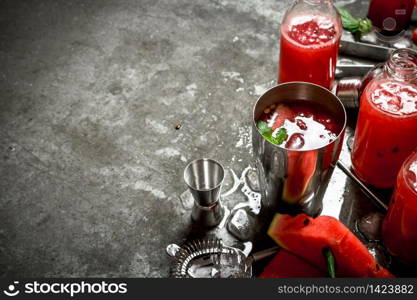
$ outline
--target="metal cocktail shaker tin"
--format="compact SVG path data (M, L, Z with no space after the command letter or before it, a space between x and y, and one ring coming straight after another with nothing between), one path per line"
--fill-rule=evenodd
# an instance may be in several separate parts
M252 138L255 162L257 168L263 199L263 206L273 211L292 214L303 213L313 216L319 215L322 209L322 199L332 173L341 151L346 124L346 111L340 100L328 90L315 84L300 82L290 82L277 85L266 92L258 99L253 109L252 126ZM337 138L329 144L317 149L305 150L291 150L271 143L263 137L256 127L256 122L265 108L281 102L287 102L292 99L306 101L321 104L336 121L339 128Z

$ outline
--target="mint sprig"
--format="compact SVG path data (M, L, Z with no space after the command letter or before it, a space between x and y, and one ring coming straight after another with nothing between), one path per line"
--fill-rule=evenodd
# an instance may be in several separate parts
M288 137L287 130L284 128L280 128L277 132L275 136L276 137L272 136L273 133L272 128L270 128L266 122L262 121L258 121L257 126L257 127L259 131L265 139L274 144L279 145L283 143Z
M328 274L330 278L336 278L336 264L334 256L331 249L329 248L324 248L323 251L323 255L325 259L328 271Z
M340 8L338 8L342 21L342 24L343 28L353 33L359 32L362 33L366 33L370 31L372 27L372 23L370 19L366 18L356 18L351 15L347 10Z
M268 125L266 122L262 121L258 121L257 126L258 129L262 135L267 134L269 134L269 131L271 135L272 134L272 130Z
M288 138L287 130L284 128L280 128L277 133L274 139L274 136L273 139L273 143L276 144L280 145L281 144Z

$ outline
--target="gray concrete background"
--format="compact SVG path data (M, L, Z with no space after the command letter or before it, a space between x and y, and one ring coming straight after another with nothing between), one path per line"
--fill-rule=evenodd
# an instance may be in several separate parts
M173 0L157 1L19 1L1 0L0 6L0 276L105 276L166 277L169 273L169 259L165 254L165 245L185 238L190 222L190 213L182 206L179 196L185 189L181 174L187 161L203 156L215 158L238 173L251 163L250 118L252 106L260 94L275 83L278 52L278 35L279 23L290 1ZM355 1L335 1L341 5L353 6ZM180 130L174 129L177 123L183 124Z

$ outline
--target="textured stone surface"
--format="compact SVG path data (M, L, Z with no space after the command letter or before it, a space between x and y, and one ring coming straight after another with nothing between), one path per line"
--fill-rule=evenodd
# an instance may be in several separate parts
M185 189L182 179L182 172L186 162L199 157L212 157L239 173L250 163L250 116L252 106L260 94L274 84L278 53L277 34L281 18L290 1L265 0L237 1L222 0L102 1L22 1L2 0L0 7L0 276L105 276L164 277L169 275L169 259L165 253L165 245L182 240L189 232L190 214L179 198ZM355 1L338 1L344 5ZM175 129L176 124L183 124L179 130Z

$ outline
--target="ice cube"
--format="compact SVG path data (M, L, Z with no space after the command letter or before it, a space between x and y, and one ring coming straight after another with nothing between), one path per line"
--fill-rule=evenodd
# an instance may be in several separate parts
M241 209L236 210L231 217L228 223L227 228L230 233L234 236L240 240L245 241L250 237L252 225L253 225L250 218L245 210L241 208Z
M244 184L244 185L241 190L243 194L247 197L247 205L250 209L251 212L256 215L259 214L261 207L261 194L257 192L252 191L247 184Z
M171 257L175 257L177 253L180 249L181 248L177 245L175 244L171 244L167 246L166 251Z
M248 271L248 267L246 263L246 258L244 254L240 251L236 249L230 249L230 252L220 254L219 261L219 266L220 278L239 278L246 277L247 271Z
M248 256L249 256L250 252L251 253L253 246L252 242L248 241L249 242L245 242L243 243L244 247L242 250L245 255Z
M378 243L370 243L367 247L369 252L373 255L378 263L382 266L386 268L389 268L392 262L392 259L390 255L383 246L382 246Z
M285 147L289 149L301 149L304 145L305 141L304 140L303 134L299 133L294 133L289 139L286 144Z
M298 127L302 130L307 130L307 126L305 122L301 119L296 119L296 123Z
M356 221L356 230L369 242L373 242L380 241L381 239L381 229L382 223L384 216L380 213L372 213L368 215L367 215Z
M260 191L259 180L256 170L251 168L246 174L246 181L249 187L252 191Z
M220 270L216 267L212 267L211 274L211 278L219 278L220 276Z
M191 210L194 204L194 199L190 191L188 189L182 193L179 197L184 208L185 209L187 210Z

